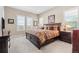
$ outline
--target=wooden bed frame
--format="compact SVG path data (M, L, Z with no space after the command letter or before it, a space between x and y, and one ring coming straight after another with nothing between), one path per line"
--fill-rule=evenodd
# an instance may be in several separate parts
M40 42L38 37L32 34L26 32L25 35L26 33L26 39L27 39L31 42L39 49L43 46L44 46L58 39L60 39L60 35L57 37L53 38L49 40L46 40L44 44L42 45L40 45ZM61 23L56 23L52 24L43 24L46 26L51 28L49 29L51 29L53 25L58 25L59 35L60 33L60 29Z

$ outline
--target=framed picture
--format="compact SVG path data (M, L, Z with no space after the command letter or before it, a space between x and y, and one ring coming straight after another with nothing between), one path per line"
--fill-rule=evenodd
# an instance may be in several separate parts
M49 16L48 17L48 23L55 23L55 15L51 15Z
M38 21L33 21L33 25L36 26L38 25Z
M8 19L8 24L14 24L14 19Z

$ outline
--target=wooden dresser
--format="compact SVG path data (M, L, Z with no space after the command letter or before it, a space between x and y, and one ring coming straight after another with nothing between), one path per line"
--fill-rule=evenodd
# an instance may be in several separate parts
M79 53L79 30L73 30L73 41L72 39L73 45L72 43L73 46L72 47L73 53Z
M0 53L8 53L8 40L9 36L0 36Z

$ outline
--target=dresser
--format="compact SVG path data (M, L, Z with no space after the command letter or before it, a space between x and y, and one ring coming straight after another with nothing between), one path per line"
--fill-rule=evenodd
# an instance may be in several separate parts
M0 36L0 53L8 53L8 40L9 36Z
M0 35L0 53L8 53L8 44L9 36L10 38L9 32L3 32L3 35ZM0 31L0 33L1 33L1 32Z
M72 47L73 53L79 53L79 30L73 30L73 37L72 44L73 42Z
M71 32L69 32L61 31L60 34L60 40L65 42L69 43L73 42L71 40Z

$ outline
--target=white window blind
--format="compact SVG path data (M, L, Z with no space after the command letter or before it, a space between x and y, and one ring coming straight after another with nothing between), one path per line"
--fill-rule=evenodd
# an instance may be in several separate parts
M32 17L27 16L26 19L26 26L28 27L32 27L33 25L33 21Z
M66 17L64 17L66 21L77 21L78 19L78 9L72 9L74 10L65 11L64 16Z
M78 9L73 9L71 10L65 11L64 16L64 18L67 24L71 26L73 29L79 27L79 23L78 19L79 17L78 13Z
M17 31L24 31L25 29L25 16L17 16L17 22L16 20L17 24Z

